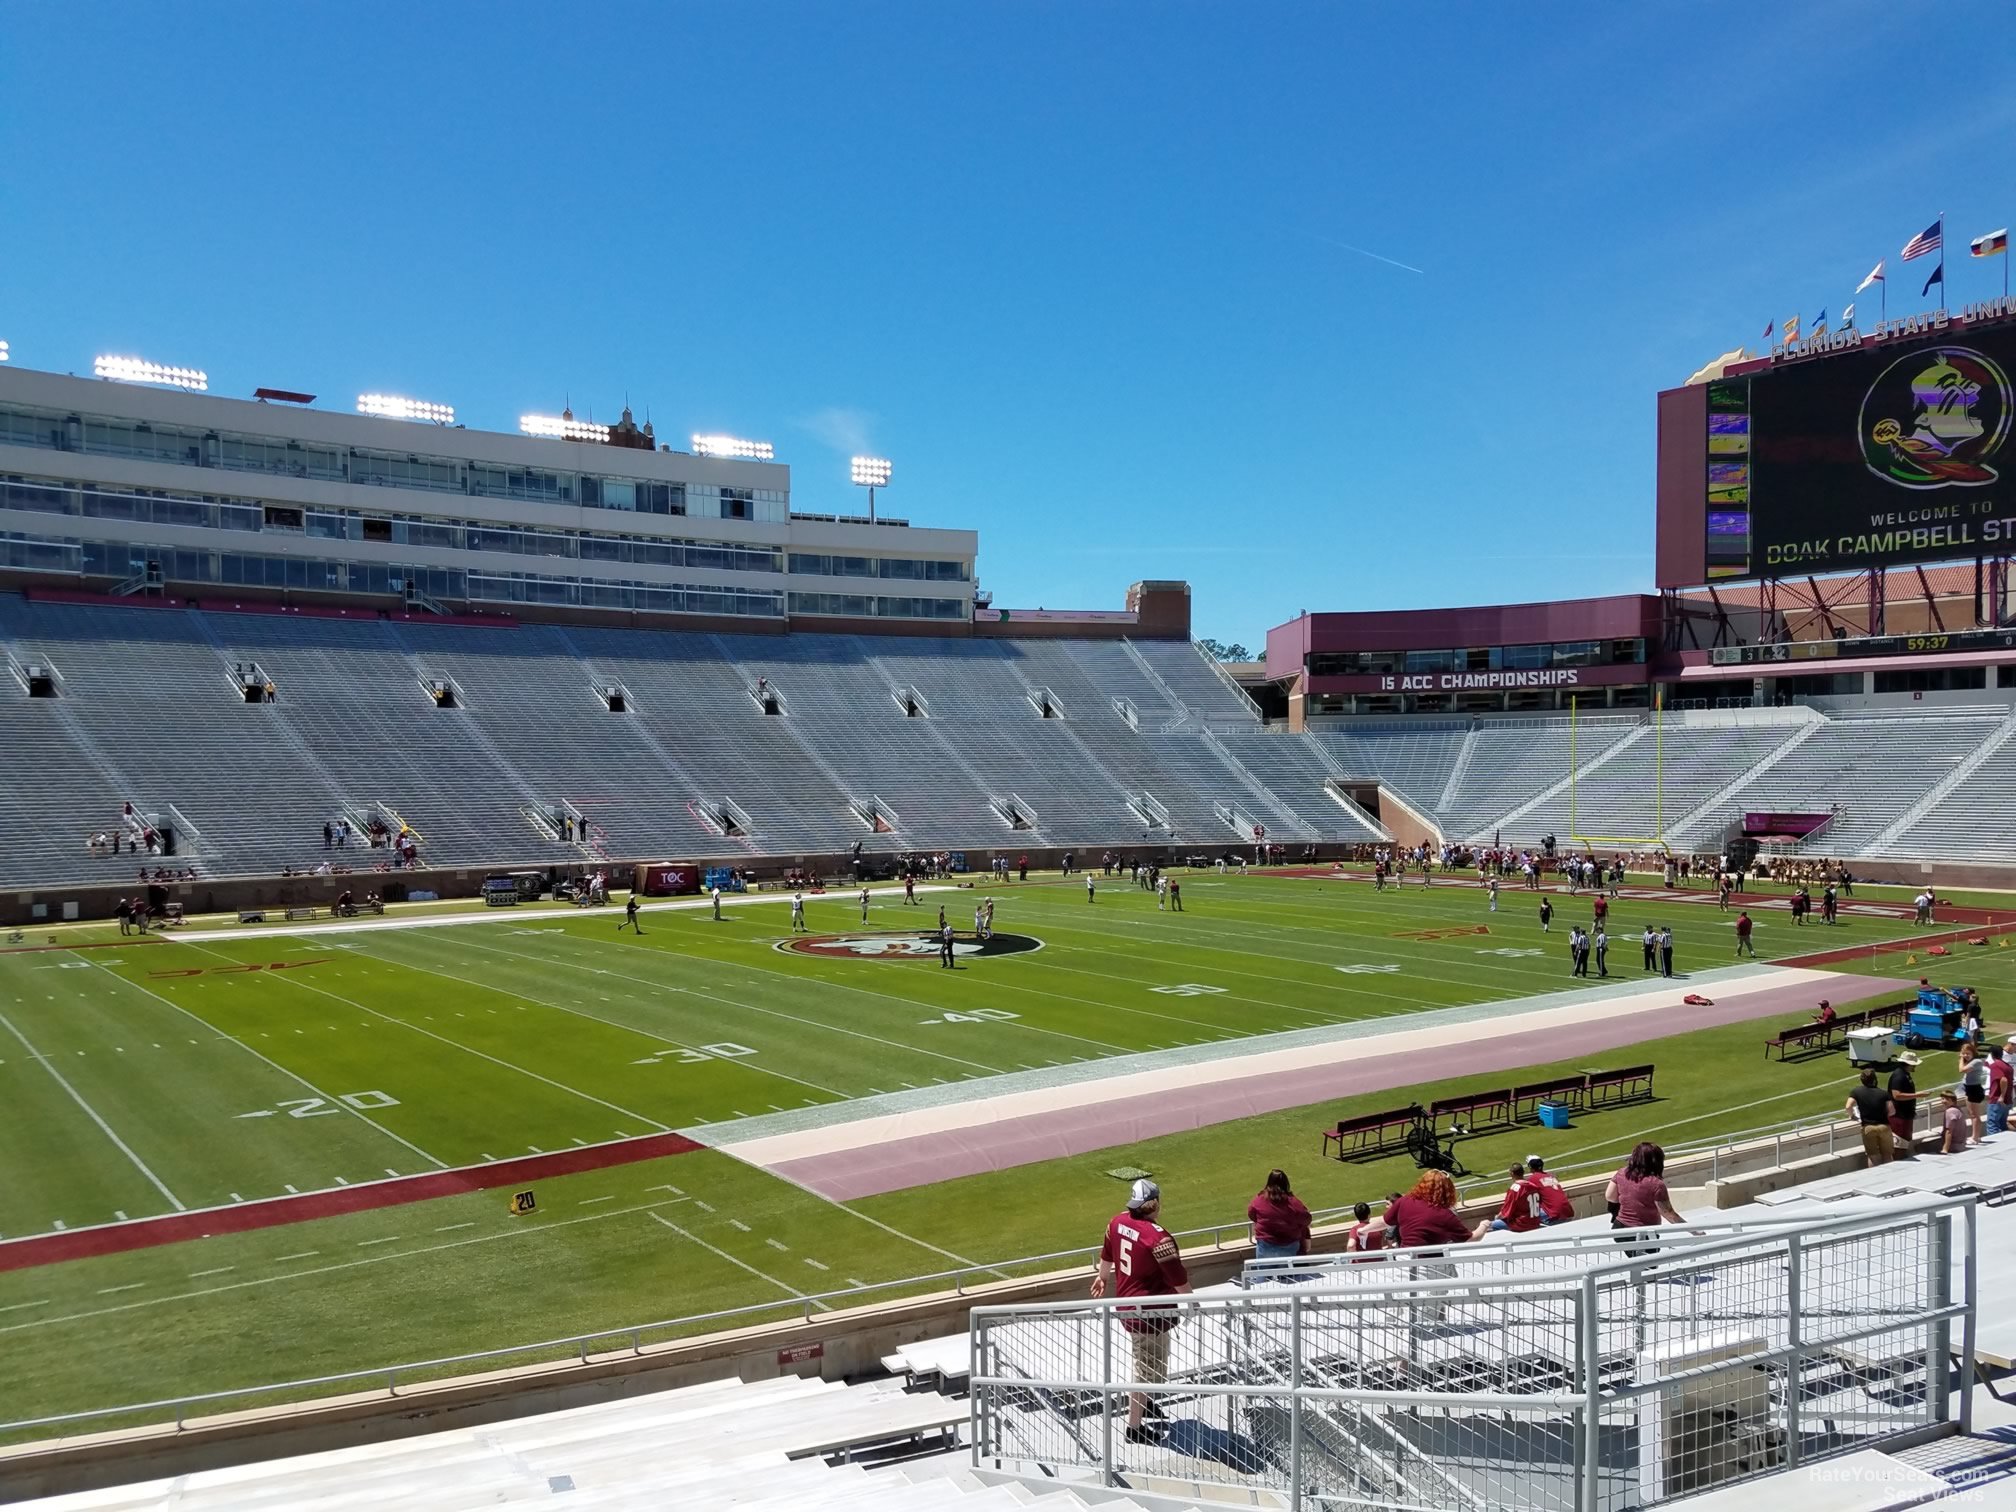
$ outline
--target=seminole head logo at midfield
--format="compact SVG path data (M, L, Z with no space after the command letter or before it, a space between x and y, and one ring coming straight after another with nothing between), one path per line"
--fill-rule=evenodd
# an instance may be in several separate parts
M941 952L940 940L935 934L899 932L881 933L864 932L839 935L796 935L776 942L774 948L782 952L834 959L890 961L936 960ZM954 953L960 959L1018 954L1042 948L1042 941L1024 935L996 932L983 940L969 934L955 936Z
M1923 490L1994 483L2000 474L1989 463L2003 445L2011 426L2012 397L2008 379L1997 363L1971 348L1943 347L1906 356L1891 364L1870 387L1861 407L1859 437L1866 465L1877 475L1904 488Z

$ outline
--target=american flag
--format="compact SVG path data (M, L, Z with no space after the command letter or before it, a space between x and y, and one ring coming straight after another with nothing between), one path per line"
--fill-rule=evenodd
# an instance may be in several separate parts
M1905 261L1913 260L1940 250L1942 244L1943 218L1912 238L1902 250L1901 259Z

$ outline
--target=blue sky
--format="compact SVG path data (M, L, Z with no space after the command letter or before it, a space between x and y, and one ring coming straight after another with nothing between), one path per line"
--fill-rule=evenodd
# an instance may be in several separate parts
M449 401L471 425L510 430L524 410L649 411L663 434L723 430L775 440L802 509L850 508L846 456L865 447L896 459L888 512L981 531L981 580L1003 606L1113 608L1135 577L1188 578L1200 632L1249 643L1297 612L1557 598L1651 586L1654 393L1788 314L1838 313L1878 256L1891 259L1893 315L1914 307L1927 262L1897 273L1896 250L1944 209L1956 301L2000 291L2000 268L1968 261L1964 241L2015 219L2016 10L1860 3L1508 5L970 3L514 4L79 4L11 29L0 60L1 333L21 365L79 371L108 349L206 367L218 392L301 386L338 405L369 389Z

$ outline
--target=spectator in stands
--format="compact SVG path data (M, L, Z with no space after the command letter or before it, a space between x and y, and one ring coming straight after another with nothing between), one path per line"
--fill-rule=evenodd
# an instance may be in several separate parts
M1528 1155L1526 1162L1527 1184L1530 1195L1537 1201L1542 1225L1549 1225L1570 1220L1575 1216L1573 1203L1559 1179L1546 1171L1543 1156Z
M1428 1171L1423 1173L1409 1192L1391 1201L1384 1218L1384 1228L1395 1246L1402 1247L1470 1242L1471 1232L1454 1212L1457 1196L1453 1178L1445 1171Z
M1497 1215L1478 1222L1471 1237L1479 1241L1492 1232L1528 1232L1540 1226L1541 1220L1527 1181L1527 1171L1523 1164L1514 1162L1508 1170L1509 1184Z
M1354 1223L1347 1232L1344 1247L1347 1252L1370 1252L1384 1248L1384 1226L1372 1221L1370 1204L1361 1201L1355 1204L1353 1210Z
M1117 1297L1126 1298L1188 1294L1192 1289L1175 1240L1159 1223L1162 1202L1158 1184L1145 1178L1134 1181L1125 1210L1109 1221L1089 1294L1095 1299L1103 1297L1117 1274ZM1133 1340L1133 1371L1140 1384L1153 1385L1166 1381L1170 1349L1169 1335L1180 1321L1175 1307L1120 1307L1121 1326ZM1126 1438L1131 1444L1153 1441L1141 1422L1149 1406L1146 1393L1130 1393Z
M1876 1071L1865 1068L1860 1074L1859 1085L1849 1092L1845 1105L1847 1111L1857 1116L1868 1164L1872 1166L1891 1162L1894 1152L1890 1123L1893 1107L1888 1092L1876 1086Z
M1252 1227L1256 1258L1275 1258L1305 1255L1309 1252L1312 1217L1305 1204L1292 1194L1287 1174L1277 1167L1269 1172L1265 1186L1250 1201L1247 1216Z
M1612 1229L1631 1230L1655 1228L1662 1223L1678 1224L1685 1221L1672 1206L1663 1176L1664 1149L1656 1143L1644 1141L1637 1145L1628 1161L1607 1183L1605 1198L1610 1209ZM1626 1251L1634 1255L1652 1252L1649 1248Z
M1964 1151L1968 1142L1969 1118L1961 1109L1960 1100L1952 1089L1941 1092L1941 1136L1940 1153L1950 1155Z
M1986 1115L1986 1134L1994 1135L2006 1132L2012 1097L2012 1084L2016 1084L2016 1075L2003 1048L1991 1046L1987 1052L1988 1061Z
M331 849L334 842L334 828L332 823L325 820L322 830L323 845L325 850Z
M1963 1111L1969 1123L1973 1142L1980 1143L1985 1136L1984 1125L1989 1063L1970 1038L1960 1048L1958 1061L1960 1097L1963 1101Z
M1922 1062L1915 1052L1906 1051L1896 1057L1897 1062L1888 1079L1887 1090L1892 1103L1891 1129L1898 1142L1894 1154L1896 1159L1911 1159L1916 1157L1915 1122L1918 1094L1913 1073Z

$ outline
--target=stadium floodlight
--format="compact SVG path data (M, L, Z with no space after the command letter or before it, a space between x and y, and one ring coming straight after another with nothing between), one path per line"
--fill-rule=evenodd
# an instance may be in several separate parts
M607 443L611 427L591 422L576 421L569 413L558 417L529 414L520 417L520 431L527 435L577 441Z
M851 476L853 484L868 488L868 519L872 524L875 520L875 489L889 484L894 469L889 459L864 456L853 456L851 460Z
M774 446L766 441L744 439L726 435L707 435L695 434L691 437L693 454L699 456L746 460L773 460Z
M140 358L112 355L99 355L94 360L94 374L100 378L129 383L150 384L204 392L208 387L207 372L190 368L164 365Z
M374 393L359 395L357 401L357 411L362 414L394 419L409 420L448 425L454 422L455 411L452 406L391 395Z
M0 364L10 360L9 344L4 340L0 340Z

